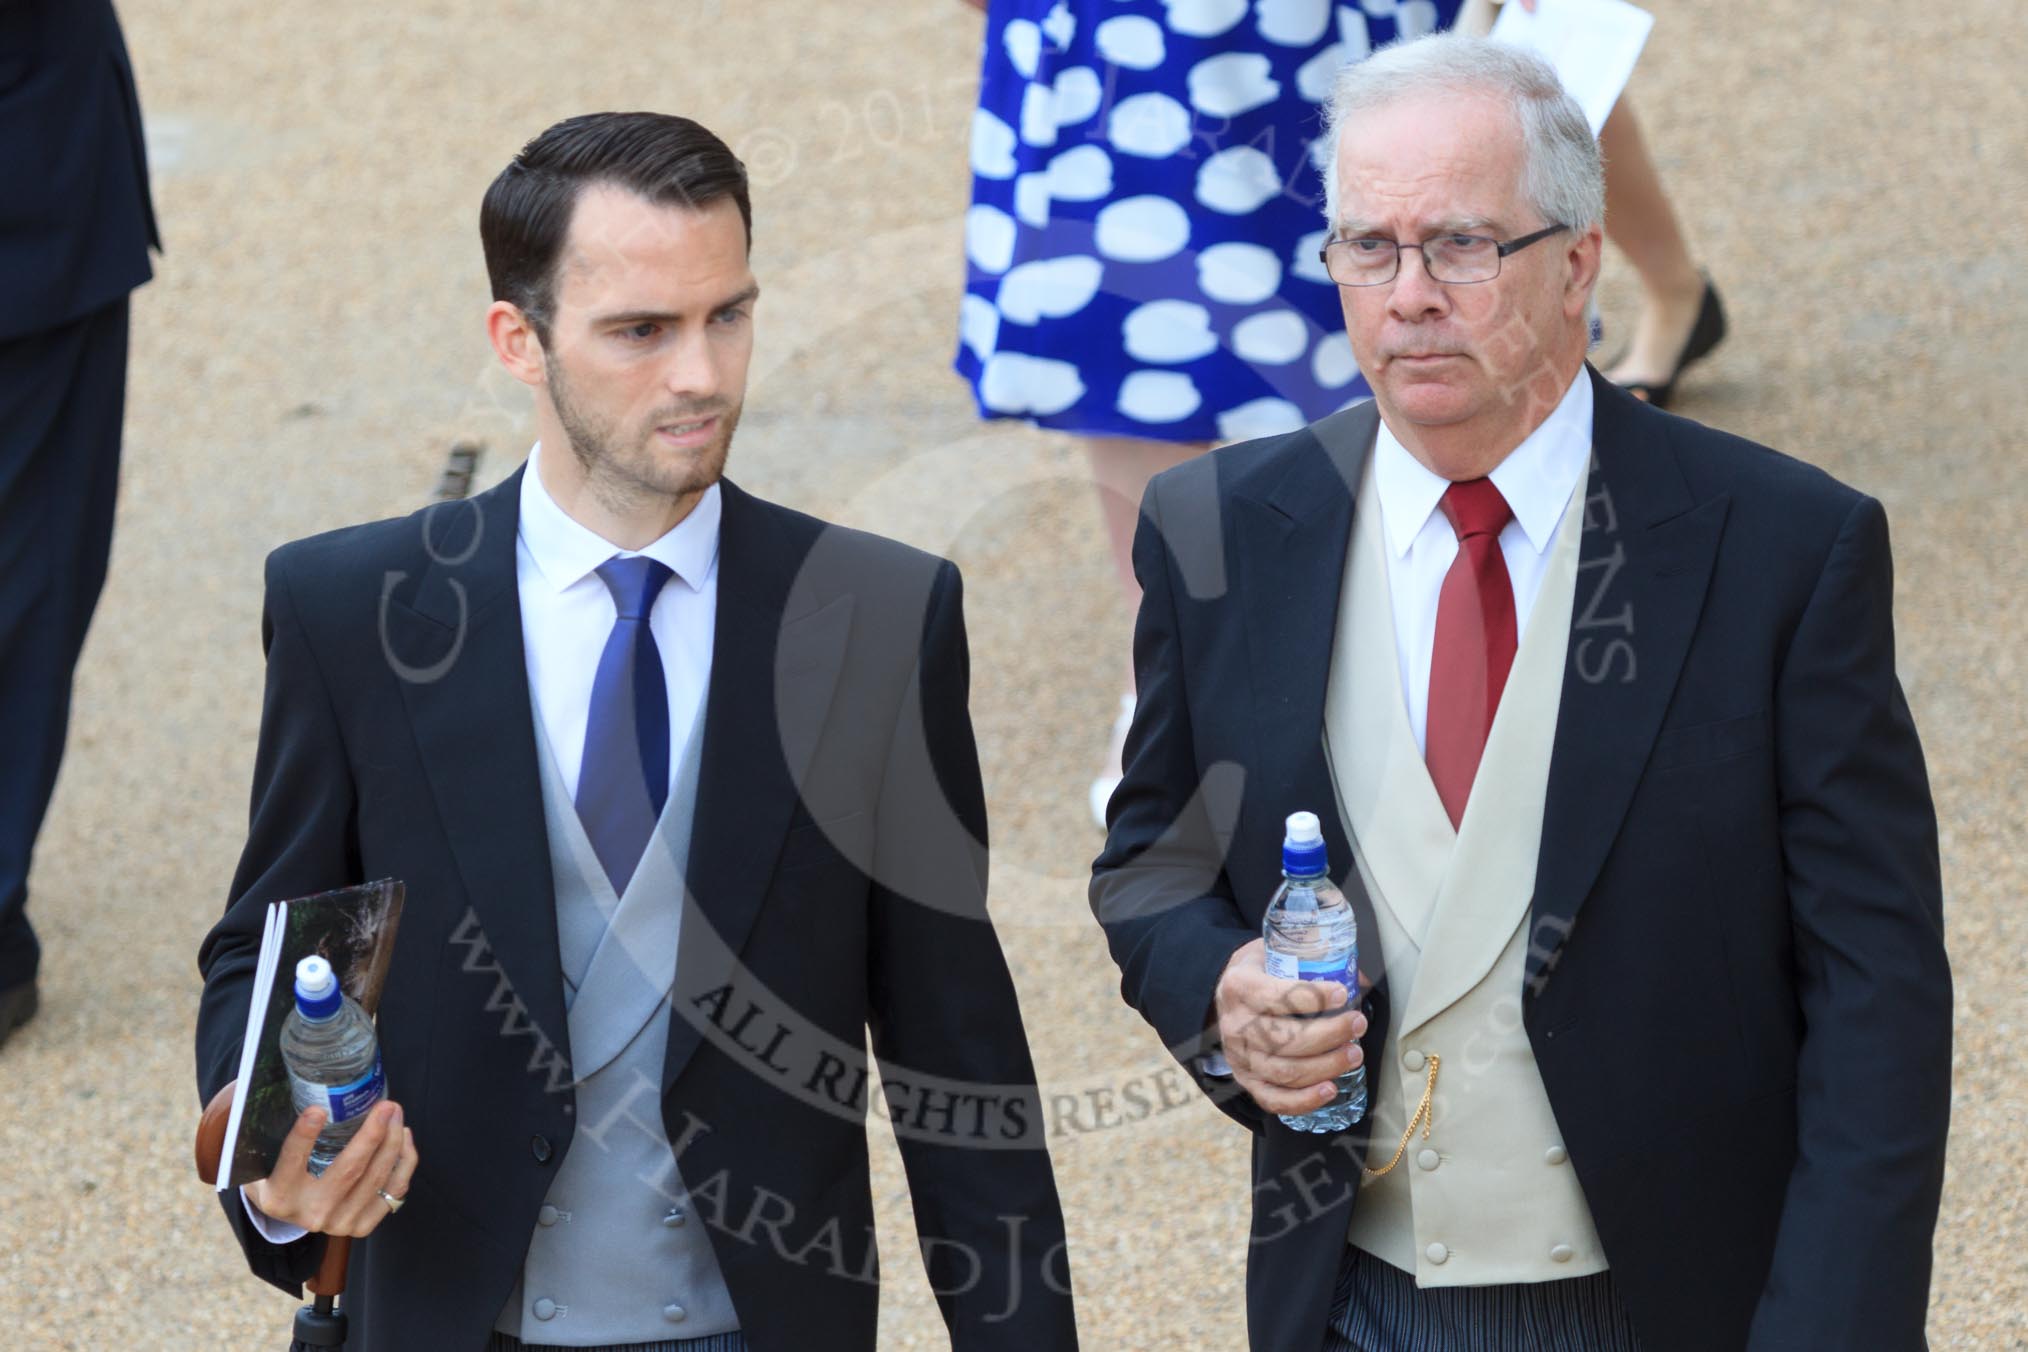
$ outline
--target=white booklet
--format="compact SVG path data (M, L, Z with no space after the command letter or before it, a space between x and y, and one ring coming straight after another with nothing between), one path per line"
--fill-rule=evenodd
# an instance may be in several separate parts
M1564 85L1581 106L1594 132L1598 132L1624 89L1653 26L1653 14L1623 0L1539 0L1532 15L1514 0L1502 4L1490 37L1535 51L1552 65Z
M329 960L344 992L373 1015L386 978L405 897L403 883L390 879L268 905L257 966L254 972L240 1066L214 1184L219 1191L269 1176L296 1115L290 1085L280 1054L280 1028L294 1004L294 970L299 959L314 954Z

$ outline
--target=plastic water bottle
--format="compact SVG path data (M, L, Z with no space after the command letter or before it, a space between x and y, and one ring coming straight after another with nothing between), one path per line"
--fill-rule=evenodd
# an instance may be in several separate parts
M342 993L328 960L313 955L298 961L295 977L295 1007L286 1017L279 1036L281 1053L289 1079L296 1115L314 1106L326 1110L327 1120L312 1149L308 1170L320 1176L356 1133L368 1112L385 1097L386 1087L374 1025L359 1004Z
M1298 811L1287 818L1283 855L1284 880L1269 903L1264 921L1265 965L1269 974L1284 979L1335 981L1345 986L1354 1005L1358 999L1357 927L1355 914L1342 892L1329 878L1326 847L1316 814ZM1362 1119L1368 1106L1364 1064L1337 1078L1338 1094L1331 1103L1302 1116L1280 1115L1282 1123L1295 1130L1317 1134L1344 1130Z

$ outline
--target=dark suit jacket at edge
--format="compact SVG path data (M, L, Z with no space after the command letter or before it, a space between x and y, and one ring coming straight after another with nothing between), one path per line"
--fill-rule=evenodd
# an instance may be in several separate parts
M1035 1092L1014 990L985 910L985 808L967 706L968 670L958 570L933 556L760 501L724 483L718 606L683 936L670 1027L660 1113L697 1200L750 1344L759 1352L873 1348L876 1311L864 1111L823 1111L745 1054L701 1035L698 999L732 979L768 1004L739 1040L758 1047L780 1019L796 1038L872 1045L895 1080L934 1076ZM574 1108L553 896L516 587L519 473L475 500L295 542L270 556L263 633L269 663L249 835L226 915L203 944L197 1085L206 1097L235 1075L265 902L381 875L406 880L408 902L379 1015L388 1081L422 1152L408 1205L353 1251L348 1299L354 1352L481 1347L518 1273L552 1173L573 1146ZM904 1137L902 1151L931 1282L959 1349L1075 1347L1062 1220L1045 1150L966 1148L970 1109L952 1146ZM279 1249L259 1238L231 1192L224 1208L256 1274L293 1292L318 1261L318 1236ZM1014 1133L1020 1110L986 1118L988 1132ZM852 1098L848 1075L828 1083L831 1098Z
M0 340L51 329L111 304L150 278L148 248L160 245L150 198L141 119L131 66L111 0L0 0Z
M1936 826L1917 736L1894 672L1889 541L1881 506L1808 465L1639 403L1594 373L1595 449L1532 913L1523 1022L1625 1305L1651 1351L1920 1349L1948 1118L1952 993L1942 937ZM1378 417L1370 403L1295 433L1228 448L1159 476L1148 493L1134 558L1145 593L1134 638L1140 701L1091 896L1123 975L1123 994L1188 1066L1205 1039L1216 977L1233 949L1259 933L1287 812L1318 812L1337 873L1373 935L1371 907L1350 857L1320 744L1325 686L1359 470ZM1248 1318L1253 1348L1313 1348L1322 1328L1367 1145L1359 1131L1321 1141L1290 1132L1220 1080L1199 1083L1255 1134ZM1371 1058L1382 1048L1391 1003L1376 944L1367 941Z

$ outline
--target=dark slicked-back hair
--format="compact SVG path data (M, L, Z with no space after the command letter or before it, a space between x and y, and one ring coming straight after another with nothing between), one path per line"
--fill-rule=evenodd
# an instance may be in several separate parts
M553 316L556 267L580 193L589 185L612 184L659 204L699 210L727 196L737 204L751 249L752 220L745 167L716 135L693 120L674 115L636 112L586 114L555 124L527 144L489 186L481 205L480 230L493 298L510 302L524 312L546 345Z

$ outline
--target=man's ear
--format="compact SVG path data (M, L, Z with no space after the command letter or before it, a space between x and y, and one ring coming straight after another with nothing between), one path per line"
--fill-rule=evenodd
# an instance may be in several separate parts
M1602 264L1603 227L1596 224L1576 235L1566 253L1569 275L1565 298L1566 314L1575 317L1583 312L1598 281Z
M485 320L488 337L501 364L520 382L531 387L539 387L546 383L546 367L542 342L528 316L512 302L496 300L489 306Z

